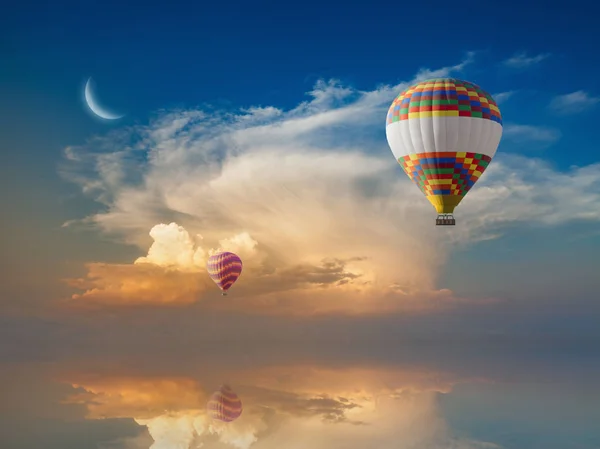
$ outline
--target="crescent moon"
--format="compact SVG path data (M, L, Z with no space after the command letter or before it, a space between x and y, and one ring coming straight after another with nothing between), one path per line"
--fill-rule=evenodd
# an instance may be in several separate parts
M87 105L92 112L99 117L108 120L115 120L123 117L125 115L117 115L110 112L103 108L95 101L92 90L91 85L92 77L90 77L86 83L85 88L85 98Z

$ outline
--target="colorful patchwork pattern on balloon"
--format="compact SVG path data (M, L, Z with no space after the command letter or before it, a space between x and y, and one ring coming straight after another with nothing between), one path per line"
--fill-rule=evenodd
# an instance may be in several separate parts
M492 120L502 125L502 118L497 104L490 95L475 84L455 79L439 78L421 82L410 87L396 97L388 111L387 124L417 118L450 116L461 117L474 117Z
M214 419L226 422L232 422L240 416L242 412L242 403L238 396L233 392L229 386L223 385L220 389L212 394L207 404L207 413Z
M416 184L426 196L435 195L453 195L464 196L477 181L492 159L488 156L476 153L460 152L437 152L434 153L409 154L398 161L411 180Z
M233 285L240 275L242 271L242 261L238 256L230 252L221 252L210 257L207 264L207 270L212 280L224 291L226 291Z

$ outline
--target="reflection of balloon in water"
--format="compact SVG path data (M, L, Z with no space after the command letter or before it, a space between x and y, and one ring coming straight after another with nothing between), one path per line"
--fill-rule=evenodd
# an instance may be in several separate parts
M231 422L238 418L242 412L242 404L239 398L231 389L228 385L222 385L220 389L212 394L208 402L207 407L208 414L214 419L226 422Z
M223 292L222 294L226 296L226 291L236 282L242 271L242 261L236 254L229 252L223 252L213 255L208 259L207 270L212 279Z
M472 83L449 78L439 78L421 82L410 87L395 98L388 112L386 127L387 140L395 157L411 180L416 183L439 214L435 224L441 225L455 225L453 211L486 169L497 149L502 135L502 119L497 104L490 95Z

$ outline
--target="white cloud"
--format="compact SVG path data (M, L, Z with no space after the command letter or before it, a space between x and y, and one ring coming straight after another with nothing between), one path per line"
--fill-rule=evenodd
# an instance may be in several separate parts
M579 90L568 94L556 96L550 103L549 106L550 110L560 115L576 114L590 109L600 103L600 97L593 97L583 90Z
M472 233L475 229L480 238L484 233L499 229L499 225L518 222L531 224L558 225L574 220L589 220L600 221L600 163L582 167L573 167L564 171L558 171L547 161L515 155L504 155L491 165L486 174L464 201L469 201L468 216L465 220L472 220L468 227Z
M513 139L520 142L537 142L545 144L553 144L561 138L561 132L558 130L553 128L542 126L523 125L507 123L504 127L504 132L503 137L507 139Z
M503 103L513 96L516 91L504 91L506 92L502 92L495 94L492 95L492 96L498 104L502 104Z
M143 260L160 266L201 267L203 258L216 248L236 248L244 253L244 265L262 276L252 292L265 294L306 285L312 286L300 300L307 308L357 310L366 307L386 309L390 304L348 298L360 291L371 299L374 293L393 302L409 301L408 296L436 298L443 303L448 297L447 291L438 291L437 277L453 245L501 235L504 224L519 222L541 225L561 224L575 219L600 219L600 166L594 165L559 172L540 160L521 158L499 153L485 175L456 211L458 226L447 230L434 227L435 212L419 190L406 178L385 143L384 118L391 101L408 83L381 87L373 91L358 91L335 82L318 82L311 94L311 99L288 111L265 107L235 114L230 112L178 111L163 114L146 126L134 127L92 139L86 146L68 148L62 173L107 207L88 219L105 232L115 233L146 251L149 228L156 242ZM510 142L536 142L547 146L561 137L556 129L507 123L504 138ZM441 76L459 72L471 59L472 55L460 64L436 70L421 70L417 77ZM337 295L328 290L328 301L321 301L315 291L335 284ZM133 284L119 276L115 287L128 292ZM281 292L263 307L283 306ZM171 277L160 282L168 285L179 280ZM102 290L94 283L89 291ZM202 242L190 236L202 234Z
M189 269L200 268L205 265L205 253L203 249L198 247L187 231L182 227L174 223L168 225L164 224L158 224L151 229L149 234L154 241L148 252L147 256L138 258L134 263L149 263L163 267L171 267L181 269Z
M250 260L255 255L257 243L246 231L218 241L217 247L206 250L199 244L204 238L198 233L194 240L185 228L173 222L167 225L162 223L151 228L149 235L154 240L146 256L137 258L134 263L139 264L145 263L155 265L160 267L177 269L183 271L198 271L205 267L207 257L221 251L230 251Z
M420 68L417 73L412 82L416 81L425 80L430 78L445 77L450 75L451 73L463 71L465 67L473 63L475 56L476 52L471 51L467 53L466 58L461 62L453 66L448 67L444 67L439 69Z
M530 67L541 62L549 57L551 55L548 53L544 53L533 56L528 56L526 52L521 52L515 54L511 57L505 60L503 64L509 67L516 68L525 68Z

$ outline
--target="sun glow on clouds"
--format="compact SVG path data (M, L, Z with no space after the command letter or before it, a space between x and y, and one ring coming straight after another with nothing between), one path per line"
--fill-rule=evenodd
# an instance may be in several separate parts
M331 368L300 365L296 366L276 366L224 373L231 380L244 405L244 411L238 420L225 424L210 420L205 413L206 388L200 386L200 381L183 378L171 379L124 378L114 377L105 379L80 375L80 379L75 385L81 392L71 397L68 402L86 405L89 419L134 417L137 423L146 426L154 441L151 449L183 449L220 447L219 442L240 449L286 447L309 447L317 449L335 447L359 448L376 443L381 447L408 448L413 446L470 448L485 447L479 443L455 438L445 423L437 404L437 393L450 391L455 383L463 381L448 374L421 369L377 368Z
M73 295L73 304L191 304L218 292L204 270L206 258L220 249L239 253L245 268L228 303L216 302L213 307L234 307L257 313L284 314L422 312L467 301L438 286L438 276L453 247L501 235L503 226L519 222L531 225L555 225L578 219L600 220L600 164L558 172L544 161L500 153L457 211L456 229L437 229L433 224L435 211L397 165L385 143L383 118L392 99L408 82L367 92L345 87L336 82L319 82L311 93L311 99L286 112L272 107L253 108L237 113L229 111L177 111L164 114L146 126L138 126L95 138L84 146L66 148L63 174L106 205L106 210L82 221L137 245L148 253L131 264L88 264L88 276L69 282L83 293ZM475 60L471 53L466 60L454 66L434 70L422 69L414 79L459 74ZM539 135L552 145L556 131L515 124L508 131L528 129L528 135Z
M148 264L187 272L202 271L206 265L206 261L209 256L219 252L226 251L234 252L244 258L250 259L254 256L256 247L258 243L245 232L220 240L218 247L206 251L198 244L203 238L199 233L194 240L185 229L175 223L159 224L153 227L149 234L154 241L148 251L148 255L135 260L134 264Z
M175 223L168 224L170 225L161 224L154 226L150 231L149 235L154 241L148 252L147 256L136 259L135 264L140 264L144 263L151 264L161 267L178 269L184 271L197 271L205 267L206 253L201 247L197 246L196 242L183 227L179 226ZM201 235L197 235L195 239L201 239Z

